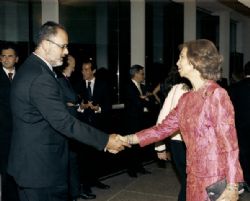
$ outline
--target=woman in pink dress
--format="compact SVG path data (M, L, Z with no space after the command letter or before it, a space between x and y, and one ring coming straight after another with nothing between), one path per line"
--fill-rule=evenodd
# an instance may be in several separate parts
M217 200L220 201L234 201L238 200L238 183L243 181L242 171L238 159L238 152L239 152L234 119L234 110L227 92L215 82L221 77L221 69L222 57L218 52L215 46L211 41L203 39L196 40L184 43L180 47L181 52L177 64L180 76L189 79L193 87L191 91L184 94L179 100L178 104L161 123L153 127L141 131L134 134L123 137L123 140L127 141L131 144L139 144L143 146L162 140L178 130L180 130L187 149L187 165L186 169L187 175L187 201L209 201L206 191L206 187L222 179L226 178L227 186L225 190Z

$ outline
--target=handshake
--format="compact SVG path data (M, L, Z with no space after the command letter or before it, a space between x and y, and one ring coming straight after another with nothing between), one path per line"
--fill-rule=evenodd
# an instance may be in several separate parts
M140 142L135 134L131 134L129 135L123 136L116 134L111 134L110 136L109 134L109 139L107 144L105 148L105 152L106 150L109 151L111 153L115 154L125 149L125 147L129 147L130 148L132 144L137 144Z

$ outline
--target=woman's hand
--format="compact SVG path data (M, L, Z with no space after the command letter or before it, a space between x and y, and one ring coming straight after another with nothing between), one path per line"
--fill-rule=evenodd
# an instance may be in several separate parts
M131 145L136 144L140 143L139 142L139 140L135 134L131 134L129 135L123 136L119 136L120 140L125 142Z
M237 201L239 199L238 188L238 184L227 184L227 187L226 188L222 194L217 200L218 201Z

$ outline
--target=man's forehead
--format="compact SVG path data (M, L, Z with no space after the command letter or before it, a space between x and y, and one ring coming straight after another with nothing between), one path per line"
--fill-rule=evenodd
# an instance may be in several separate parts
M1 53L2 52L8 52L15 53L15 50L11 48L7 48L9 49L2 49Z
M1 51L1 55L9 56L12 55L10 56L14 55L15 57L16 54L14 49L8 48L10 49L4 49Z
M57 34L53 37L57 37L65 40L68 40L68 36L67 32L61 29L58 29Z
M82 65L82 68L85 69L91 69L91 64L90 63L86 63Z

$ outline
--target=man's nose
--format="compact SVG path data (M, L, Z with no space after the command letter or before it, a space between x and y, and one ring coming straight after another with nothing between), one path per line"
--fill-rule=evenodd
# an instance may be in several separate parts
M68 48L64 48L64 55L68 55L68 52L69 54Z

